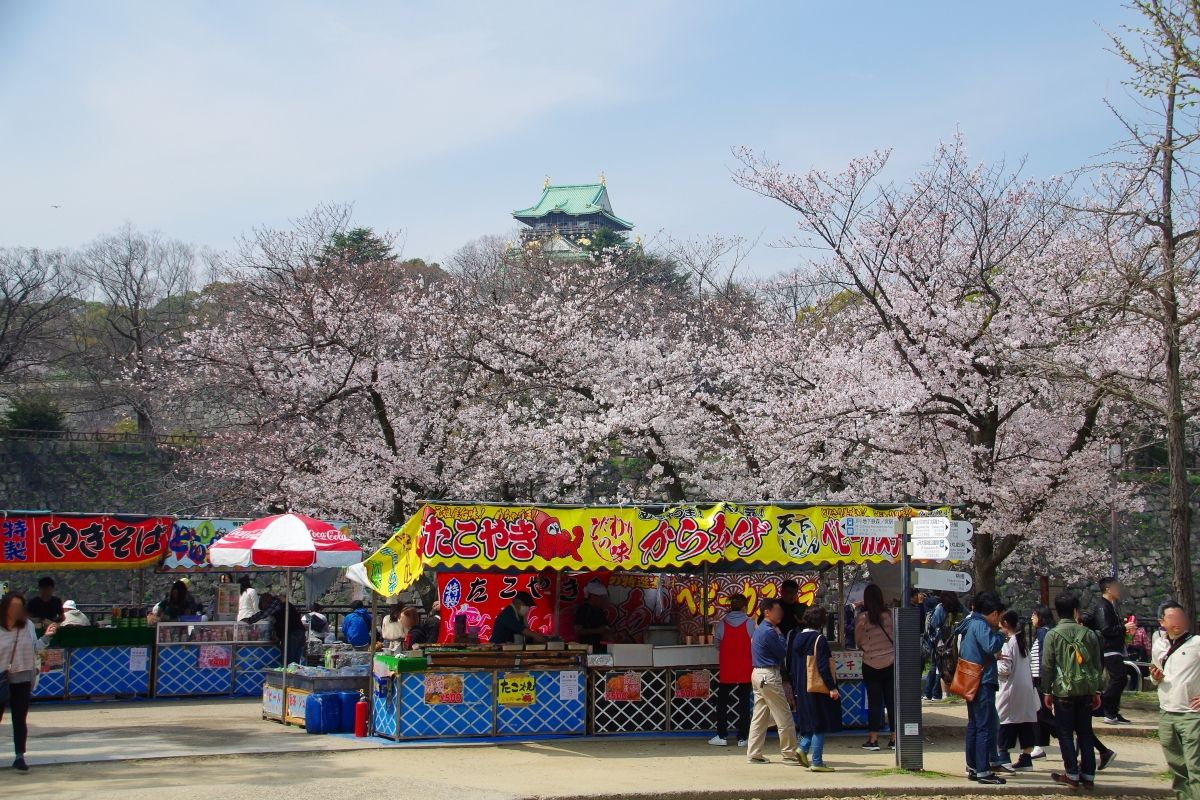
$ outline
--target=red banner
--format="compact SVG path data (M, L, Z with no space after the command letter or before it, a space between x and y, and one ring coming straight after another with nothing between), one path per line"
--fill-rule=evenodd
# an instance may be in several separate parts
M441 572L437 578L439 597L442 605L440 641L452 641L454 634L454 618L460 615L466 616L468 627L476 628L480 641L488 642L497 616L507 606L518 591L528 592L536 600L527 620L529 628L549 635L554 630L555 586L559 587L559 637L567 641L573 641L575 613L585 600L584 588L594 580L609 588L609 601L605 610L609 625L625 639L639 641L648 625L663 618L667 600L659 592L659 576L633 573L590 572L560 576L552 572L511 575L462 572Z
M114 515L80 516L38 515L0 517L0 569L131 569L152 565L162 557L173 522L171 517L130 517Z

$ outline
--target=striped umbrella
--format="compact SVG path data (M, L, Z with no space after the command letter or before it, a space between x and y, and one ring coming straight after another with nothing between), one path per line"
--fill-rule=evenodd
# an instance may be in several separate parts
M289 513L266 517L246 523L228 532L210 547L209 558L214 566L237 567L256 567L270 569L304 569L312 567L343 567L358 563L362 558L361 547L334 525L302 515Z

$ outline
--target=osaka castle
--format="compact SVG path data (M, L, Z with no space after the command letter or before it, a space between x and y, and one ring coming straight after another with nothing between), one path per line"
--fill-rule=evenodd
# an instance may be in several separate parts
M590 257L590 251L615 246L626 248L640 244L630 245L625 236L634 227L632 223L617 216L613 211L603 174L598 182L589 184L571 184L555 185L546 179L540 199L531 207L513 212L512 216L525 226L521 231L521 247L527 250L536 249L547 255L569 259Z

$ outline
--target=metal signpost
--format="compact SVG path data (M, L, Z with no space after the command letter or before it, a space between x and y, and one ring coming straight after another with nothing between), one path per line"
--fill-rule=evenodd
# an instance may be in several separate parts
M894 614L895 688L896 719L892 721L897 742L896 763L899 768L916 771L923 770L923 753L921 689L923 659L920 646L923 617L922 609L909 607L909 599L914 580L911 559L926 561L966 561L975 554L972 544L973 526L968 522L937 516L903 519L899 527L901 562L901 591L902 605ZM970 573L918 567L915 572L915 585L924 589L966 592L973 586Z

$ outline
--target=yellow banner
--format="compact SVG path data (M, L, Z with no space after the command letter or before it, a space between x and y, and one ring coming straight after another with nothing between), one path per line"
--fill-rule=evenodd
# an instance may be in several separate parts
M513 571L570 570L626 570L656 572L703 564L738 564L788 567L892 561L899 556L899 541L895 538L849 538L842 521L846 517L909 517L928 512L906 507L837 504L796 507L720 503L631 506L553 507L437 503L423 506L381 548L365 560L367 578L377 592L388 597L408 587L420 576L423 567ZM948 516L948 508L936 512Z

